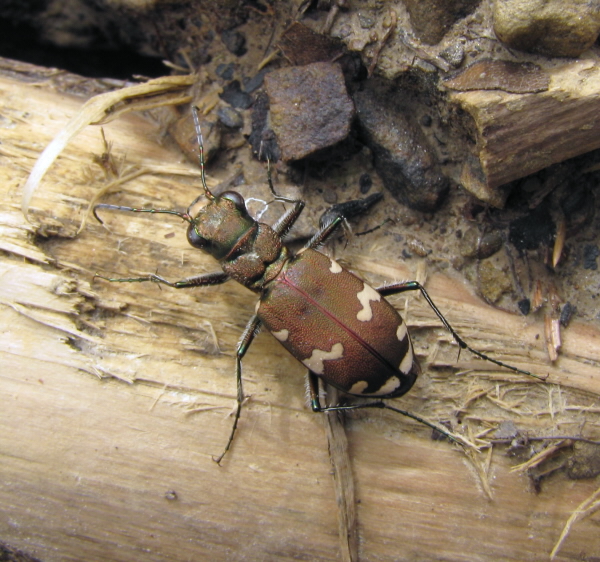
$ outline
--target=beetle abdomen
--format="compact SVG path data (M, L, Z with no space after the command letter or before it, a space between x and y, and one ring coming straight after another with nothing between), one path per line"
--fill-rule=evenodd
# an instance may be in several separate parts
M308 368L328 383L350 394L374 396L399 396L410 389L419 371L405 323L393 307L373 288L328 257L315 250L308 249L289 260L277 277L267 285L262 295L257 313L261 321L286 348Z

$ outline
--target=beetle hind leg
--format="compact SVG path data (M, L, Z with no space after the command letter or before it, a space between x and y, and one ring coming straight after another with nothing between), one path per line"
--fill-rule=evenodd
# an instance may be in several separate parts
M319 377L315 374L309 371L307 377L308 387L312 411L318 413L337 411L345 411L371 408L382 409L386 409L410 418L427 426L433 430L443 435L451 441L463 446L465 445L459 436L455 436L442 426L433 423L417 415L407 411L399 409L389 405L381 400L356 404L352 404L332 406L322 406L319 397Z
M408 291L420 291L428 304L437 316L446 329L450 332L453 338L461 349L465 349L484 360L488 361L516 373L526 375L544 381L545 377L540 376L505 363L495 359L471 347L463 340L449 323L434 303L424 287L416 281L407 281L392 284L376 288L376 291L383 296L392 295Z

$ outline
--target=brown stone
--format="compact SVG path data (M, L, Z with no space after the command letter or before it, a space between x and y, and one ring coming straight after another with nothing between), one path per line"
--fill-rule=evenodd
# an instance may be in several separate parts
M593 45L600 31L600 0L571 0L567 2L563 0L497 0L494 4L494 30L499 39L512 48L549 56L568 57L576 57Z
M448 191L448 180L442 173L434 151L419 126L413 122L408 111L403 109L395 103L395 98L401 98L401 93L366 89L354 95L362 134L366 143L372 149L375 167L385 186L395 198L414 209L426 212L435 210L440 205Z
M270 104L271 127L277 137L283 160L288 161L301 159L317 151L332 146L347 137L354 115L354 106L347 92L342 72L338 64L319 62L305 66L285 68L272 72L265 77L265 85Z
M309 64L315 62L329 62L337 58L345 52L344 44L338 39L325 35L316 32L300 22L295 22L284 32L278 44L283 54L292 64L296 66Z
M423 42L433 45L439 43L443 37L454 23L465 17L474 11L480 3L480 0L405 0L405 4L410 16L411 22L414 30Z

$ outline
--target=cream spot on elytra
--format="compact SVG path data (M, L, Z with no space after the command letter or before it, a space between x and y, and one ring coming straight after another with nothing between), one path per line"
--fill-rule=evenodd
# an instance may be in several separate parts
M399 366L400 371L405 374L409 374L413 364L413 355L412 344L409 343L409 346L406 353Z
M373 316L373 312L369 301L374 301L379 302L381 299L381 295L371 287L365 283L362 291L358 292L357 297L363 307L357 314L357 318L359 321L366 322L371 320Z
M352 386L348 392L349 394L369 396L385 396L391 394L400 387L401 383L400 379L396 376L392 376L385 381L385 382L379 389L374 392L368 393L364 392L368 386L367 381L358 381Z
M396 376L390 376L386 381L374 394L375 395L384 396L392 393L400 387L401 383L400 379Z
M363 394L363 391L368 387L368 383L365 381L359 381L355 383L354 383L350 389L349 388L348 393L352 394L359 395Z
M314 349L310 357L301 361L313 373L321 375L324 373L324 361L329 360L335 360L343 357L344 349L343 345L341 343L337 343L332 346L331 351L329 351Z
M396 336L399 341L403 341L407 334L407 329L406 325L402 320L397 329Z
M286 342L289 336L289 332L286 328L281 330L276 332L272 332L272 333L275 338L281 342Z
M337 262L332 259L331 260L331 265L329 269L333 274L342 272L343 269L342 268Z

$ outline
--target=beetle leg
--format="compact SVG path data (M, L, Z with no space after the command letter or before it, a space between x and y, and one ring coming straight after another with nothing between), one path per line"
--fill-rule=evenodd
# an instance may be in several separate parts
M319 380L317 375L310 371L307 371L307 386L309 393L311 405L313 412L322 412L323 409L320 403L319 394Z
M288 232L299 217L305 205L304 201L287 199L288 198L277 197L276 200L279 201L293 203L293 207L289 210L281 217L278 220L271 228L273 229L278 236L283 237Z
M369 402L358 404L352 404L337 406L321 406L318 392L319 390L319 377L313 373L309 371L307 375L307 380L312 410L317 413L321 412L354 410L370 408L387 409L403 415L421 423L442 434L452 441L461 445L465 445L461 440L449 432L443 427L432 423L425 419L413 413L393 407L382 401Z
M422 285L416 281L406 281L383 286L375 289L383 296L393 295L407 291L419 290L431 308L445 327L451 334L454 339L461 349L466 349L475 355L485 360L512 371L516 373L527 375L543 381L545 378L502 362L474 349L465 342L457 333L448 322L434 303L429 295Z
M284 203L289 203L293 204L292 209L288 210L284 214L271 228L275 231L277 235L281 237L285 236L299 217L306 204L303 201L280 196L276 192L273 185L270 161L267 157L267 180L270 191L275 196L275 200Z
M240 416L242 406L244 399L242 377L242 360L254 338L258 333L260 328L261 322L256 314L251 317L247 324L239 343L236 354L236 373L237 395L237 404L232 428L226 445L222 453L217 457L212 458L219 465L223 458L230 448L233 440Z
M341 216L347 219L350 219L365 213L372 206L383 198L383 193L379 192L362 199L357 199L335 204L328 208L321 216L319 220L319 226L322 228L334 220L336 217Z
M229 276L223 272L214 272L216 273L205 274L174 282L169 281L155 274L136 278L111 278L96 274L93 276L112 282L152 282L166 285L177 289L221 284L228 280Z
M317 248L327 241L327 240L337 229L344 221L344 217L337 215L330 223L326 225L317 232L306 245L303 249L315 249Z

